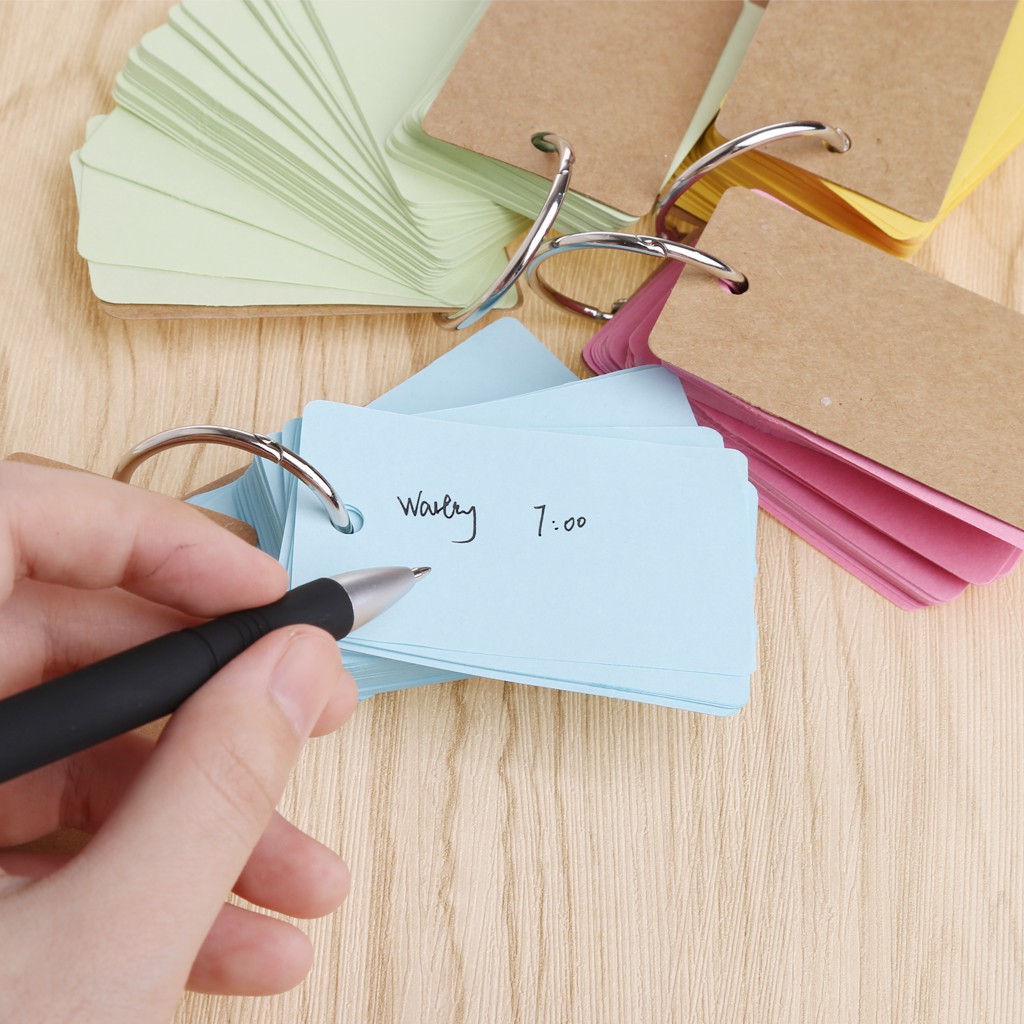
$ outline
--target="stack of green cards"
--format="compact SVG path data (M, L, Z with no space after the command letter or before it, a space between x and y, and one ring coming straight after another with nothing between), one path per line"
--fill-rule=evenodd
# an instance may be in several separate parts
M481 295L506 265L506 246L527 227L521 215L426 171L401 162L388 152L387 137L406 112L435 91L479 15L481 4L423 0L414 3L312 2L275 3L269 0L188 0L171 10L168 23L143 37L116 81L114 113L91 121L85 144L72 160L80 207L79 251L89 262L93 288L101 299L116 304L174 306L383 306L405 308L460 308Z

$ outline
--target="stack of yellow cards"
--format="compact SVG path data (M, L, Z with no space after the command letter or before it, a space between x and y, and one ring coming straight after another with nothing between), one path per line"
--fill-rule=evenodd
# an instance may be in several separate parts
M684 167L722 143L764 125L790 119L813 118L841 128L853 139L850 151L837 158L820 147L786 143L727 162L684 193L677 206L689 216L705 223L724 191L732 186L761 189L819 220L897 255L910 255L947 214L1024 139L1024 6L1009 0L981 3L965 0L821 3L816 0L771 0L715 122L683 163Z

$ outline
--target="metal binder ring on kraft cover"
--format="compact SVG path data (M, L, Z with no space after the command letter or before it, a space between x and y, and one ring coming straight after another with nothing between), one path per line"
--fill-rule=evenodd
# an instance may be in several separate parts
M656 202L656 217L655 228L659 237L672 238L666 227L666 216L682 194L703 177L724 163L750 150L761 148L773 142L790 138L809 136L821 138L828 150L838 153L845 153L851 148L851 140L843 129L817 121L785 121L752 130L726 142L707 153L685 169L662 191Z
M314 492L324 507L333 526L341 533L350 534L356 530L347 510L336 490L309 462L290 449L264 435L229 427L210 425L190 425L171 429L155 434L136 445L121 458L113 474L113 479L127 483L140 464L155 454L179 446L197 443L212 443L237 448L256 456L268 459L289 472Z
M626 300L617 301L610 312L570 297L555 289L545 281L538 271L539 263L560 252L591 248L611 249L675 260L698 267L723 281L734 293L746 291L747 280L744 275L719 259L680 241L668 230L665 223L669 211L681 195L696 182L722 164L744 153L783 139L805 136L820 137L830 151L841 153L850 150L851 140L843 129L818 121L784 121L750 131L717 147L686 168L659 196L655 209L657 236L612 232L585 232L558 237L540 247L527 267L527 282L545 299L565 310L601 321L608 321Z
M488 313L519 278L537 251L557 217L569 185L574 157L571 145L559 135L547 132L533 134L531 141L536 149L557 154L558 164L549 192L533 224L503 271L478 300L454 313L439 313L435 315L438 323L447 328L458 330L472 325Z

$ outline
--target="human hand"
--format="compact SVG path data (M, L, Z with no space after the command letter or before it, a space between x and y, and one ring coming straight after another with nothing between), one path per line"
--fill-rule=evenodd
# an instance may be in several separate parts
M170 1020L185 988L216 993L261 994L289 989L305 976L312 960L309 941L293 924L224 902L230 890L257 906L295 917L316 917L334 910L347 893L348 871L337 855L291 825L273 811L305 739L337 728L355 708L355 686L327 632L297 626L269 634L229 664L181 707L156 741L135 732L0 785L0 1020L148 1024ZM200 619L273 601L286 591L287 577L277 562L231 535L179 501L85 474L0 461L0 698ZM83 850L72 857L10 849L65 826L94 834Z

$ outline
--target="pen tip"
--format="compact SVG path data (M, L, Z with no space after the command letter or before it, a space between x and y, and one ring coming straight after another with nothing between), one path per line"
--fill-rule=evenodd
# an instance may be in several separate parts
M432 571L430 567L417 567L410 570L417 581Z

